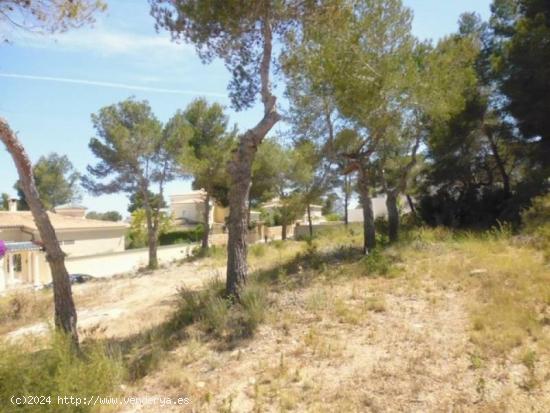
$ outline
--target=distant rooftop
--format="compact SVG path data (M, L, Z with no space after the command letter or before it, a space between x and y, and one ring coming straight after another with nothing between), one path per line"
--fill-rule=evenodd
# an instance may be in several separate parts
M127 224L120 222L114 222L88 219L47 212L53 227L57 230L84 229L106 229L127 227ZM12 228L23 227L36 232L37 228L34 219L30 211L16 211L12 212L4 211L0 211L0 228Z
M87 207L77 204L71 203L66 204L60 205L55 207L54 210L67 209L76 209L87 210Z

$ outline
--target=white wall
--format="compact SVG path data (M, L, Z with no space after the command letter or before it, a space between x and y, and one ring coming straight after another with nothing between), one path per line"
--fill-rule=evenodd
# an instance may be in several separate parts
M313 233L315 234L323 230L339 227L344 225L344 223L340 221L326 221L328 222L318 223L312 225ZM301 225L296 225L294 229L294 238L309 237L309 224L303 224Z
M172 203L170 207L172 214L172 218L177 219L183 219L188 221L192 223L199 223L204 222L204 202L200 203ZM214 206L215 205L211 204L210 209L210 223L214 222Z
M372 199L373 213L375 219L379 217L387 217L386 199L386 195L382 195ZM348 209L348 222L363 222L363 208L358 208L356 209ZM410 212L410 208L404 196L401 196L398 201L399 210L402 214Z
M68 257L65 261L67 269L70 274L88 274L97 277L108 277L117 274L134 271L147 265L148 261L148 248L142 248L120 252L105 254L100 254L91 256L73 257ZM183 244L179 245L158 247L158 258L160 264L167 264L175 260L186 258L198 244Z
M114 236L109 237L93 239L92 238L71 240L68 236L66 240L60 239L61 248L69 257L76 256L92 255L99 254L124 251L125 247L125 241L124 236Z

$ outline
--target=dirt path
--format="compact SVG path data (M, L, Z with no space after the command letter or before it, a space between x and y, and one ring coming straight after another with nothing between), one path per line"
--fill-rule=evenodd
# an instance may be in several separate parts
M159 270L152 273L140 273L109 279L103 279L73 286L73 293L78 312L78 322L79 332L82 339L91 334L107 337L123 337L137 332L142 329L155 325L162 321L173 308L171 304L178 287L199 288L205 280L220 274L221 269L206 268L196 263L187 263ZM35 335L44 334L48 331L47 323L41 322L21 327L7 334L8 339L13 340L29 334Z

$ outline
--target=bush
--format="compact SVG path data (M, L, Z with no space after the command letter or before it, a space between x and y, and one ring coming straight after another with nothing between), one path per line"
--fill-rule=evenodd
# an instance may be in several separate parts
M380 216L375 219L374 223L375 227L375 230L377 234L382 234L386 235L388 233L389 227L387 218L383 216Z
M190 243L197 242L201 240L204 234L204 227L201 223L192 230L182 231L173 231L161 234L160 233L159 239L159 243L162 247L162 245L171 245L185 243Z
M204 303L204 307L202 308L200 320L206 331L220 337L224 335L229 317L229 310L230 302L224 298L218 297L209 297Z
M174 330L196 322L206 332L220 338L230 338L249 337L254 333L258 325L264 320L267 300L267 295L264 289L257 285L247 286L242 293L240 302L232 306L231 300L223 297L225 285L217 278L213 278L206 286L204 290L196 291L185 289L179 289L178 307L171 328Z
M259 286L249 286L242 292L240 305L241 304L243 311L243 319L244 335L252 335L256 329L263 321L265 317L265 312L267 305L267 294L265 289Z
M306 239L307 245L304 251L297 254L296 260L304 262L303 263L306 267L316 269L320 269L324 263L323 258L319 251L319 247L317 242L308 238Z
M341 221L342 219L342 218L339 214L335 213L331 213L326 215L323 217L327 220L325 221Z
M379 250L375 249L376 250L371 251L367 256L363 257L359 263L362 268L362 274L368 276L376 276L391 277L395 276L395 269L393 265L394 261L396 261L396 258L388 255L389 254L382 254Z
M523 228L526 233L535 237L535 245L545 251L546 257L550 257L550 194L537 197L532 199L531 207L523 211L521 216L522 220Z
M53 312L53 300L50 293L45 291L38 291L34 292L17 292L0 298L0 324L4 324L12 322L26 322L33 321L40 318L45 318Z
M93 406L79 405L81 406L57 404L57 396L72 396L86 398L95 395L102 397L116 396L118 392L117 385L123 380L123 367L119 356L110 354L102 347L98 345L83 349L83 354L77 357L71 349L71 344L68 338L56 333L52 335L51 345L47 349L37 350L31 341L16 344L0 343L0 399L7 408L11 396L23 396L36 395L51 396L51 404L41 405L39 411L44 412L92 412ZM26 405L12 406L11 410L5 411L20 412L37 412L37 405Z

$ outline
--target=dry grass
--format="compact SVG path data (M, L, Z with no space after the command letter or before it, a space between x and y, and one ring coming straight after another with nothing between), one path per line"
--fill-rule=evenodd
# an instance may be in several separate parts
M513 239L509 234L496 232L484 236L464 234L446 242L433 242L435 235L424 230L413 244L399 247L407 264L406 269L409 279L415 279L417 288L419 279L432 279L439 290L454 289L465 293L466 305L470 315L472 341L488 356L502 356L515 349L534 342L537 347L550 348L547 324L550 316L550 269L539 250L513 244Z
M381 249L369 258L362 258L358 253L361 237L356 227L350 230L336 229L311 243L289 241L251 247L252 287L243 303L233 309L217 294L222 286L215 282L208 283L200 301L191 299L178 315L179 321L160 334L150 333L147 340L133 342L135 354L152 347L152 360L125 392L132 395L186 395L191 398L193 411L257 412L302 411L306 412L459 411L478 412L525 411L544 412L550 401L550 271L541 251L526 244L519 244L507 231L495 231L489 234L458 234L442 229L419 229L405 235L402 243ZM223 254L217 253L192 263L194 267L213 273L223 264ZM251 325L252 334L236 339L234 329ZM128 291L129 301L137 286L119 280L122 291ZM96 296L88 302L98 305L102 298ZM191 287L188 294L196 298L196 287ZM142 411L156 412L153 406ZM191 270L186 263L181 271ZM172 309L178 301L172 299Z
M39 321L44 321L53 314L53 297L51 291L21 291L8 294L4 296L0 296L0 336L7 332L24 325Z

